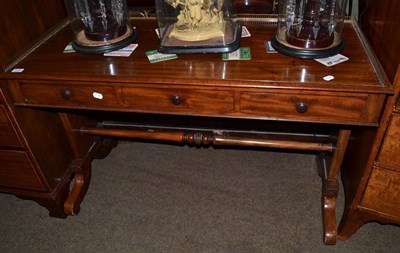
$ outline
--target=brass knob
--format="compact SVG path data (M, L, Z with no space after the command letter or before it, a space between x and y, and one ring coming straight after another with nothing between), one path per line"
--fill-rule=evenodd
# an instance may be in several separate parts
M182 100L180 96L176 95L175 95L171 97L171 101L174 105L178 105L181 104Z
M68 90L65 90L61 92L61 96L66 100L70 99L72 97L72 93L71 91L67 89Z
M303 113L307 112L308 108L308 105L307 104L303 102L300 102L296 104L296 108L298 113Z

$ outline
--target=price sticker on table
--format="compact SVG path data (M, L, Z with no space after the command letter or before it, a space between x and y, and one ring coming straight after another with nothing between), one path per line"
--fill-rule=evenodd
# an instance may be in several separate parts
M251 52L249 47L244 47L230 53L223 53L222 56L222 60L251 60Z
M152 51L147 51L146 54L150 62L153 63L165 61L175 59L177 59L177 55L175 54L166 54L160 53L156 50L150 50Z

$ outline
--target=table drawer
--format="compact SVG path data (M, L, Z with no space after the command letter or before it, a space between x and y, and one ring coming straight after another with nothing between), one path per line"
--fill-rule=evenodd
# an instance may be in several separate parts
M234 95L232 91L218 91L200 90L178 89L165 89L131 88L125 87L123 90L125 105L146 111L177 112L191 112L209 115L225 113L234 111Z
M24 83L20 83L20 90L23 97L24 103L38 105L48 105L65 107L74 106L94 108L106 108L117 105L119 104L116 93L114 88L109 86L91 85L63 84L46 84Z
M390 166L394 166L393 169L400 171L400 114L393 114L384 138L378 158L379 162Z
M6 111L3 105L0 104L0 146L14 147L19 148L17 147L22 147L22 145L15 132L10 120L7 115Z
M384 213L393 216L400 217L400 173L398 172L383 169L379 168L374 168L369 179L361 204L362 207L368 209L373 210L377 212Z
M307 94L293 94L271 93L258 93L242 92L240 98L240 111L243 113L257 115L265 115L269 117L310 120L314 121L327 120L335 122L346 121L354 121L358 122L362 120L367 106L368 98L367 96L356 96L352 97L346 96L321 95Z
M34 190L45 190L34 170L25 152L21 151L0 150L0 186L6 187L19 188Z

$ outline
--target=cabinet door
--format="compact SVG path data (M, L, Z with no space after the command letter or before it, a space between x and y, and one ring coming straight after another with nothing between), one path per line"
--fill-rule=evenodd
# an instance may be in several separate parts
M385 137L382 145L378 159L379 163L389 166L398 171L400 171L400 114L393 114Z

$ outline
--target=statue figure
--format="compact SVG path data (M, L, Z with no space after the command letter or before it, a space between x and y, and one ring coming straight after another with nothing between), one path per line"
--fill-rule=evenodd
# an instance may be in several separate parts
M169 36L172 37L187 41L197 41L223 36L224 32L224 24L222 15L221 6L218 7L215 2L221 0L164 0L174 8L179 8L179 13L177 17L177 21L174 26L174 29Z

